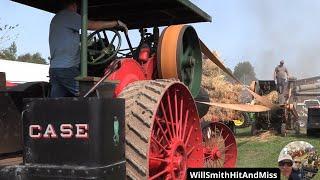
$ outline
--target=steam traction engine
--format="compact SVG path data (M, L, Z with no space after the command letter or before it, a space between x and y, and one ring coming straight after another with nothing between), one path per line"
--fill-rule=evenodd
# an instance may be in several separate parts
M207 112L194 102L196 98L200 99L204 96L201 92L202 58L199 39L193 27L188 25L173 25L177 24L210 21L211 17L187 0L170 0L149 1L145 0L104 2L98 0L92 1L82 0L82 30L81 49L82 55L81 60L82 76L78 78L80 85L80 97L66 98L40 98L46 90L23 100L25 105L21 110L20 114L10 122L10 127L14 127L18 130L11 132L8 125L3 134L18 134L16 138L7 138L3 137L2 142L16 142L6 150L0 151L0 179L122 179L126 177L130 179L185 179L187 167L235 167L237 151L235 141L231 131L224 124L210 123L201 128L200 118ZM115 29L105 29L94 32L87 37L85 28L89 8L89 19L98 20L120 19L128 25L129 29L140 28L140 43L133 48L127 33L123 36ZM14 1L51 12L57 12L57 1L14 0ZM11 88L3 92L3 97L14 98ZM121 49L122 38L126 38L128 49ZM167 26L160 35L158 26ZM23 162L19 162L19 152L23 152ZM152 27L152 33L147 32L146 27ZM18 135L23 128L23 139ZM5 119L0 119L4 123L9 121ZM131 11L124 12L124 8ZM19 120L20 115L23 121Z

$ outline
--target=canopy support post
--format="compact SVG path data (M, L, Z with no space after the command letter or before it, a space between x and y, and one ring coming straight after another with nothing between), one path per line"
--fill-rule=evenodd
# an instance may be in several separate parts
M88 0L82 0L81 3L81 15L82 19L81 36L81 77L86 77L87 75L87 35L88 17Z

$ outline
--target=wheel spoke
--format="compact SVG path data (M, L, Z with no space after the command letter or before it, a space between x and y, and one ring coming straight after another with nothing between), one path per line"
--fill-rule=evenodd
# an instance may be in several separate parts
M151 137L152 141L154 142L161 148L165 151L167 150L162 146L160 142L159 142L153 137Z
M100 52L102 53L96 58L92 58L91 64L92 63L94 63L99 60L105 56L105 53L104 52Z
M219 137L222 137L223 128L222 130L221 128L220 132Z
M171 135L170 127L168 123L168 120L164 106L161 100L161 104L160 102L161 106L162 112L164 116L166 125L169 133L170 139L174 138L173 137L172 133Z
M224 138L223 137L224 142L225 142L227 138L228 138L230 134L226 134L228 135Z
M155 131L152 131L152 135L156 136L160 135L159 134L160 129L158 128L155 133Z
M219 129L220 133L218 138L217 141L218 147L221 148L221 146L224 146L224 142L226 141L221 142L221 141L223 138L222 133L223 129Z
M112 39L110 43L111 44L113 44L114 41L117 36L117 34L115 34Z
M187 127L189 114L189 110L187 110L185 118L183 131L182 138L180 139L184 140L185 136L186 129Z
M233 143L232 143L225 147L225 150L229 150L229 148L233 145L235 144Z
M209 139L209 145L210 147L216 144L217 138L216 140L215 133L215 129L212 129L212 127L210 125L207 129L207 133L210 133L209 137L208 141Z
M95 36L93 37L94 43L97 43L97 38Z
M104 43L100 34L101 33L97 33L99 39L98 40L102 48L106 48L105 44Z
M213 163L215 168L218 167L217 162L214 160L212 160Z
M159 142L163 142L161 141L163 140L165 136L162 136L159 140ZM166 135L168 131L166 130L164 132ZM160 134L159 135L160 137ZM168 144L168 143L167 142L167 144Z
M102 31L104 35L104 37L107 43L110 43L108 42L108 38L106 32L106 31Z
M216 125L214 128L214 132L211 128L211 127L212 126L208 127L208 131L210 131L211 132L210 137L211 141L210 142L210 147L218 143L218 141L216 140L218 140L216 136Z
M225 153L225 156L234 156L234 154Z
M178 103L177 96L177 92L176 90L174 94L174 98L175 112L175 122L176 132L176 136L179 137L180 136L179 133L178 118L179 120L178 113Z
M180 115L179 124L179 128L180 132L179 130L179 136L181 140L182 138L182 131L183 127L182 129L183 114L183 98L181 98L180 103Z
M162 162L167 163L167 160L154 157L149 157L150 160L154 160Z
M173 117L172 109L170 97L169 90L167 93L167 100L170 116L171 124L172 126L173 136L176 137L174 126Z
M193 129L193 125L192 125L189 131L185 144L188 145L188 142L190 138L191 133Z
M159 119L154 120L156 121L157 125L158 125L161 132L162 132L163 136L165 139L167 143L167 144L171 144L170 143L166 135L166 134L161 125L159 122ZM170 133L169 129L168 130Z
M217 159L218 164L219 162L219 167L223 167L223 163L222 165L219 159Z
M149 178L149 180L152 180L157 178L168 172L168 171L169 170L165 169L160 172Z
M217 166L217 165L216 161L212 160L211 161L212 167L216 168Z
M214 137L216 138L217 133L217 129L215 125L214 127Z
M191 156L192 151L196 148L195 147L194 145L187 153L187 158L190 154Z

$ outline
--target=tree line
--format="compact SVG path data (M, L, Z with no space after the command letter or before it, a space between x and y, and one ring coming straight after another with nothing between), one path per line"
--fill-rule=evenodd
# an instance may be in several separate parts
M42 57L40 53L33 53L35 54L28 53L21 55L17 56L17 47L14 41L9 47L4 49L0 50L0 59L10 60L15 61L26 62L30 63L43 64L48 64L46 60Z
M14 41L17 37L18 36L14 31L18 26L18 24L14 25L2 24L0 21L0 59L10 60L15 61L25 62L41 64L48 64L48 62L43 58L39 52L33 53L34 54L30 53L23 54L18 56L17 53L17 47L15 42ZM8 47L2 47L4 46L10 42L12 42L10 46Z

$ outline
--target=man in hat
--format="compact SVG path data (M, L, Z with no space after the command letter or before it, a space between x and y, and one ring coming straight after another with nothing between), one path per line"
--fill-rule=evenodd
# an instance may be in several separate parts
M56 14L53 18L50 25L49 39L50 53L51 58L50 61L50 67L49 72L51 87L51 92L50 97L64 97L77 96L79 91L79 85L75 78L80 75L79 67L80 63L80 38L79 31L81 28L81 17L78 13L77 0L65 0L59 1L61 4L61 11ZM88 20L88 30L97 30L107 28L116 28L120 30L126 31L128 30L125 24L120 21L94 21Z
M274 75L274 80L276 81L277 85L278 92L281 94L283 93L286 81L289 77L289 74L287 69L284 65L284 60L281 60L279 65L275 68Z
M294 162L292 158L289 154L282 154L284 155L280 155L278 159L278 165L280 169L282 176L286 177L289 180L301 180L302 178L301 173L298 171L293 169L293 167L292 167Z

